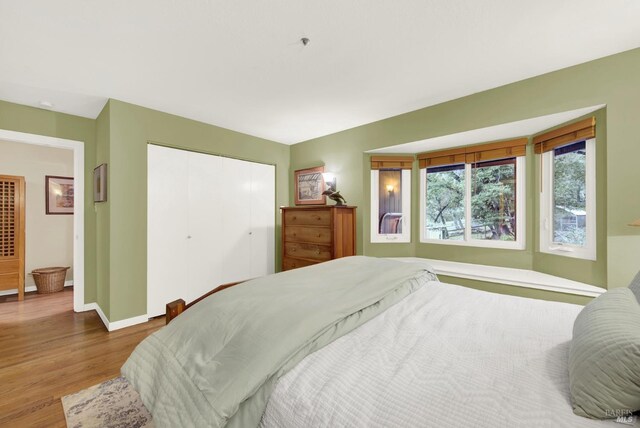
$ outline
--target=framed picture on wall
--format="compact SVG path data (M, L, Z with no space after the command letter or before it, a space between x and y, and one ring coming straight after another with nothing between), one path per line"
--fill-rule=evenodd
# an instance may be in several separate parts
M325 171L323 166L300 170L296 170L294 175L295 189L295 205L304 205L308 204L313 205L324 205L326 202L326 197L322 194L324 190L324 182L322 174Z
M45 199L46 215L73 215L74 211L74 181L73 177L50 176L45 176Z
M107 164L102 164L95 168L94 171L93 184L94 202L103 202L107 201Z

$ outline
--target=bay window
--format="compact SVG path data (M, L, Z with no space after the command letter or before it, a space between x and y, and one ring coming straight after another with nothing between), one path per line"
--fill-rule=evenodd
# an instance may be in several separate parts
M425 153L418 156L420 163L420 172L421 242L501 248L524 249L525 163L526 139L509 141L438 152Z
M596 260L595 170L595 119L591 118L542 135L535 138L536 151L541 157L540 243L540 252L591 260Z
M372 156L371 161L371 229L370 235L372 243L407 243L411 241L411 170L413 163L413 156Z

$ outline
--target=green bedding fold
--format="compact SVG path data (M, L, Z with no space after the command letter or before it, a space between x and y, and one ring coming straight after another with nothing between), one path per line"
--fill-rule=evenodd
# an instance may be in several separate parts
M289 271L252 280L216 294L195 305L168 325L143 341L134 351L122 368L122 373L133 385L152 414L157 427L248 427L257 425L277 380L306 356L354 329L398 302L434 277L427 263L412 263L358 256L339 259L306 268Z

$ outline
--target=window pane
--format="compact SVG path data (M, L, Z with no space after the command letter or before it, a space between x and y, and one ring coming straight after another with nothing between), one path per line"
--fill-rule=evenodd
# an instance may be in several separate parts
M379 170L379 234L402 234L402 170Z
M426 239L464 240L465 216L464 202L465 192L465 166L465 164L442 167L428 168L426 176Z
M585 141L554 149L553 157L553 196L554 200L553 221L553 241L557 243L584 246L586 242L586 154Z
M485 162L472 165L472 213L471 235L473 239L490 240L516 241L516 158Z

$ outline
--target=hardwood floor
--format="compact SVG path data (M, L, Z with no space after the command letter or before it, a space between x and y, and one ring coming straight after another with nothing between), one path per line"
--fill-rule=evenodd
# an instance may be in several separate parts
M66 427L60 398L64 396L117 376L122 365L137 344L147 336L165 324L163 317L138 325L109 333L95 311L73 313L73 294L71 289L67 288L62 292L46 295L27 293L24 301L19 302L14 298L0 298L0 427Z

